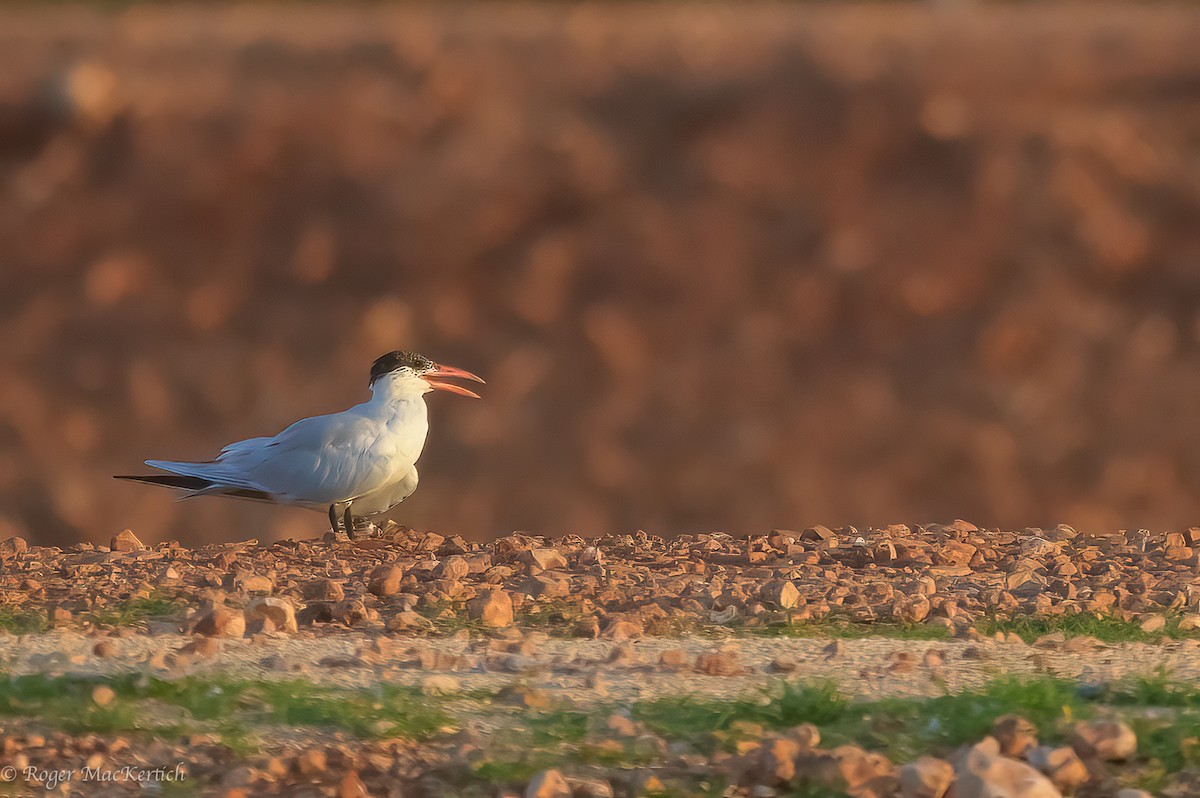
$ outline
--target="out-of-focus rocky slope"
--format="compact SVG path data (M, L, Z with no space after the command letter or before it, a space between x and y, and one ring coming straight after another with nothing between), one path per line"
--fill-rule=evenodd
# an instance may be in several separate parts
M517 529L552 531L756 529L807 519L862 523L970 516L992 524L1187 527L1199 516L1200 463L1200 10L1161 9L681 7L614 6L461 8L133 8L105 15L77 9L5 8L0 25L0 532L55 542L135 527L144 537L198 540L313 533L321 517L211 501L175 506L165 494L108 481L148 456L205 458L236 437L273 433L296 417L338 409L363 398L370 359L403 346L486 375L484 402L438 397L422 487L396 518L480 538Z

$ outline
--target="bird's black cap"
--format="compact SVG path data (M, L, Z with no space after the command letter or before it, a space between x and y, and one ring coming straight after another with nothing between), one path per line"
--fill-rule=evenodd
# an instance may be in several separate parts
M370 385L374 383L381 376L404 367L409 367L419 374L433 369L435 365L431 360L417 353L398 350L383 355L374 361L370 375Z

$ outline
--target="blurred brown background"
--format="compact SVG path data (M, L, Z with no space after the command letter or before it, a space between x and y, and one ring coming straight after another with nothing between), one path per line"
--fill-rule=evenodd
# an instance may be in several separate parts
M987 525L1178 526L1200 523L1200 9L1179 8L622 6L131 8L106 13L25 7L0 13L0 532L53 542L101 539L128 525L145 539L221 540L321 533L322 516L211 499L176 505L168 492L111 481L149 457L206 459L227 442L364 400L370 360L391 348L410 348L489 378L483 402L437 394L420 491L391 515L401 522L480 538L508 532L699 531L968 518Z

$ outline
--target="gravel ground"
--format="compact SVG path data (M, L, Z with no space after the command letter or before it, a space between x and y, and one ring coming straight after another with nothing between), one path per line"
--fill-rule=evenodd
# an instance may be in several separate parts
M451 673L462 690L492 690L534 682L541 689L581 705L642 700L682 694L728 698L748 694L779 679L832 680L843 694L863 699L890 696L931 696L981 687L999 675L1049 674L1092 682L1109 682L1133 675L1149 675L1165 669L1181 680L1200 680L1200 642L1191 639L1160 644L1076 645L1031 646L1021 642L952 640L924 641L873 638L847 640L735 637L717 641L709 637L649 638L630 643L548 638L529 646L533 653L510 663L506 657L490 669L473 642L459 639L432 639L391 647L385 657L370 651L373 636L349 632L334 636L278 634L223 642L218 653L191 659L171 675L218 675L229 678L303 678L324 686L368 688L381 682L419 686L432 673ZM114 652L103 658L94 655L97 638L68 631L0 638L0 657L7 673L90 676L157 671L150 663L154 655L181 650L192 638L178 635L134 635L112 639ZM682 652L686 664L721 650L734 653L741 673L712 675L663 664L663 653ZM447 667L423 665L421 660L449 654L458 661ZM603 687L593 688L599 674Z
M923 795L904 787L918 765L960 797L1033 794L1002 790L1004 778L1043 779L1043 794L1112 798L1129 785L1153 785L1165 796L1193 794L1194 737L1200 734L1191 685L1200 680L1200 532L1090 534L1067 527L1007 531L960 522L863 530L816 527L737 537L717 534L661 539L641 533L590 539L512 535L487 544L397 526L306 541L146 546L128 529L103 546L37 547L15 537L0 542L0 659L6 674L0 708L10 719L0 743L0 767L160 766L173 762L188 772L192 790L223 796L504 795L541 796L699 794L769 797L811 788L858 798ZM1012 748L1009 721L999 701L1010 701L1038 719L1049 743ZM58 784L63 795L143 795L127 778L97 791L94 781ZM908 724L938 760L912 760L913 746L894 735ZM819 748L810 717L828 725L841 745ZM1109 701L1136 677L1152 688ZM832 682L841 698L803 692ZM1146 741L1141 753L1123 742L1138 734ZM17 786L50 783L33 772ZM918 721L925 705L942 720ZM970 792L973 783L999 792Z

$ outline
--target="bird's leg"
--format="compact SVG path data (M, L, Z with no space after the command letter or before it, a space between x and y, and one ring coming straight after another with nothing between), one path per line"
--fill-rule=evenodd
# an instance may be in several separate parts
M332 530L335 535L338 531L338 517L336 504L331 504L329 508L329 518Z
M343 522L344 520L344 528L347 535L351 535L354 528L354 518L351 511L351 504L348 502L344 512Z
M354 532L353 537L373 537L379 529L370 519L365 516L356 516L354 519Z

